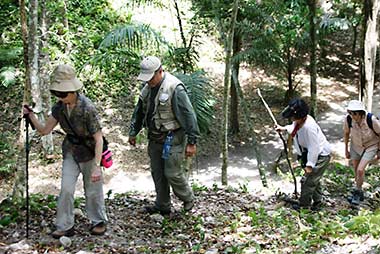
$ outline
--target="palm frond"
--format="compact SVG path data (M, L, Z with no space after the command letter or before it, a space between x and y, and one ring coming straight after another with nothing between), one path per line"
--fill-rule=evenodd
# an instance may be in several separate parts
M212 98L211 93L211 86L209 80L205 75L205 71L198 71L190 74L181 74L177 73L175 74L185 85L188 90L189 97L192 104L195 112L197 116L198 124L201 133L205 133L209 132L209 128L212 120L214 116L213 106L215 102Z
M15 83L16 79L16 69L13 67L7 66L9 67L4 67L0 69L0 81L2 86L7 87Z
M132 23L126 25L122 27L119 27L109 32L101 43L99 47L101 49L119 46L125 46L129 48L136 49L141 49L152 41L156 43L157 47L161 45L169 46L169 42L166 41L165 38L147 24Z

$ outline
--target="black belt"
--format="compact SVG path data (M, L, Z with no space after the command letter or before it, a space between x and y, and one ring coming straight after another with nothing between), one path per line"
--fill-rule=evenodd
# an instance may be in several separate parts
M151 141L162 144L165 142L166 137L169 132L152 131L148 131L148 139ZM171 131L174 133L175 133L183 128L178 128L178 129Z

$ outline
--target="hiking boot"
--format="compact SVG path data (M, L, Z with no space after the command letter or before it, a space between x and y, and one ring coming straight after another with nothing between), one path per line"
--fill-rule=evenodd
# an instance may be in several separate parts
M153 205L154 206L147 206L144 208L146 212L150 214L154 214L159 213L164 216L165 215L169 215L171 213L170 209L168 210L161 210L157 208L157 207Z
M103 222L101 222L97 224L91 228L91 234L94 235L103 235L106 231L107 227L106 229L106 224Z
M301 207L299 204L295 203L293 204L292 205L292 209L297 210L295 211L300 211Z
M71 228L65 231L57 230L56 230L50 234L52 235L51 236L56 239L58 239L63 236L70 237L74 235L75 234L74 227Z
M362 190L358 190L358 193L360 201L364 201L364 192Z
M184 203L183 207L186 212L191 211L191 209L192 209L194 205L194 201L192 199L191 201L185 202Z
M315 203L314 201L311 207L311 210L314 211L320 211L324 206L324 202L322 201L316 201Z
M361 204L360 203L360 197L359 193L355 192L352 197L351 204L356 206L357 205Z

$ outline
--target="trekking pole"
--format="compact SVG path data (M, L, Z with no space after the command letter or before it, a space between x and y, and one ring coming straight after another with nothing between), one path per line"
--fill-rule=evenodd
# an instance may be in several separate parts
M282 140L284 147L284 151L285 149L287 163L291 172L294 184L294 193L297 198L297 183L294 172L293 168L292 168L290 160L288 156L288 147L286 142L281 132L278 132L279 135L281 140ZM274 116L271 110L261 94L260 90L261 89L257 88L257 93L262 101L264 105L272 119L275 125L278 125L277 121Z
M29 148L30 150L29 143L29 133L28 129L29 129L30 120L28 115L25 115L26 133L25 147L26 157L26 238L30 237L29 236L29 186L28 182L29 176L28 168L29 158Z
M26 133L25 142L26 162L26 238L30 237L29 236L29 173L28 169L29 157L30 146L29 141L29 125L33 128L31 129L35 129L34 124L31 122L28 114L24 114L23 117L25 120ZM24 105L25 108L32 112L32 111L28 106Z

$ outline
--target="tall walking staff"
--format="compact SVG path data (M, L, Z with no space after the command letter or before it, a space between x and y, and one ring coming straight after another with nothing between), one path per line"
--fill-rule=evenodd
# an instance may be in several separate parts
M290 160L288 156L288 147L286 142L283 136L279 131L278 133L283 143L285 152L286 154L286 158L290 171L291 172L294 184L294 192L296 198L297 196L297 183L294 172L293 168L292 168ZM271 110L266 102L262 96L259 88L258 87L257 92L262 101L264 105L271 117L275 125L279 125L278 124Z
M25 140L26 163L26 238L30 237L29 236L29 182L28 184L29 178L29 173L28 169L29 157L30 146L29 141L29 124L34 130L34 126L32 122L31 122L28 114L24 114L23 117L25 120L26 135ZM25 107L29 110L31 111L31 109L27 106L23 106Z

